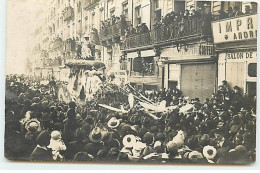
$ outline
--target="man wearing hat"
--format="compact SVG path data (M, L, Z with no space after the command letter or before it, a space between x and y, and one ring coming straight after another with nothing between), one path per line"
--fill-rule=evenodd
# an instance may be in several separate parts
M230 19L230 17L234 17L234 15L232 7L228 7L227 11L227 15Z

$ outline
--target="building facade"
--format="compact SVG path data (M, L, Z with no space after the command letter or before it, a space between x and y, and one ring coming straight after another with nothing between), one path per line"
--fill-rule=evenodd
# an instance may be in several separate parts
M92 59L99 60L105 63L107 76L113 74L118 82L122 84L128 82L139 89L154 90L179 88L185 95L191 98L198 97L202 100L210 97L216 91L222 80L227 80L231 86L239 86L246 94L255 95L256 79L256 51L257 15L252 13L257 11L257 4L253 2L224 2L220 1L170 0L50 0L44 1L35 20L39 21L35 27L34 39L35 39L34 51L37 55L33 56L33 72L35 76L40 76L47 79L53 76L59 80L66 81L70 71L64 64L71 59ZM235 31L236 27L234 22L241 22L240 29L244 31ZM230 40L233 34L237 34L237 39ZM249 28L245 30L247 22L251 22ZM224 33L226 27L231 31ZM251 57L244 60L240 57L247 57ZM246 16L241 14L246 12Z
M251 13L231 18L226 18L221 20L217 20L212 23L213 31L214 44L216 45L216 49L218 56L218 84L221 85L222 80L226 80L230 87L238 86L241 90L242 94L247 95L252 101L256 93L257 71L257 16L256 11ZM249 5L253 9L257 7L256 3L250 3L241 3L241 5L245 10Z

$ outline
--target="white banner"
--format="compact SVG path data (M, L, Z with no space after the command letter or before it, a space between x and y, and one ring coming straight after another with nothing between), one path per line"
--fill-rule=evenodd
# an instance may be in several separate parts
M249 15L251 16L246 16L235 18L224 20L213 22L212 21L212 26L214 42L215 44L222 43L238 41L245 40L256 39L257 37L257 15Z

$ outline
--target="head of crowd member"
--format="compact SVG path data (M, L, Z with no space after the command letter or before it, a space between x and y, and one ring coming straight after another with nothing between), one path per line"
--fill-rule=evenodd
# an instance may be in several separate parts
M70 101L72 102L69 102L69 108L72 109L76 109L77 106L75 102L74 101Z
M178 148L177 144L172 141L169 141L167 144L166 148L166 152L168 153L170 158L173 158L179 155Z
M73 159L73 161L92 161L94 157L86 152L80 152L76 153L76 154Z
M70 119L75 119L76 118L76 114L75 109L69 109L67 113L67 118Z
M37 144L42 147L47 147L49 145L51 137L50 133L46 130L41 131L43 132L39 132L41 133L37 136L36 141Z

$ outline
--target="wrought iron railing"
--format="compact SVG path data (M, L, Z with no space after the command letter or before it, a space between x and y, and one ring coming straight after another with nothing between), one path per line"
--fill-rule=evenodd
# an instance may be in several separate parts
M122 42L121 49L124 50L140 47L143 47L151 45L159 45L169 43L173 43L175 42L188 40L204 36L210 36L211 34L211 18L207 18L203 17L197 18L193 18L184 20L180 22L175 22L168 25L164 25L158 26L153 29L148 33L131 35L128 37Z
M125 34L125 29L127 29L127 28L130 24L129 20L127 23L127 26L122 26L124 25L120 20L119 22L113 25L102 28L101 27L100 34L100 41L106 41L108 39L113 38L119 36L124 36Z

